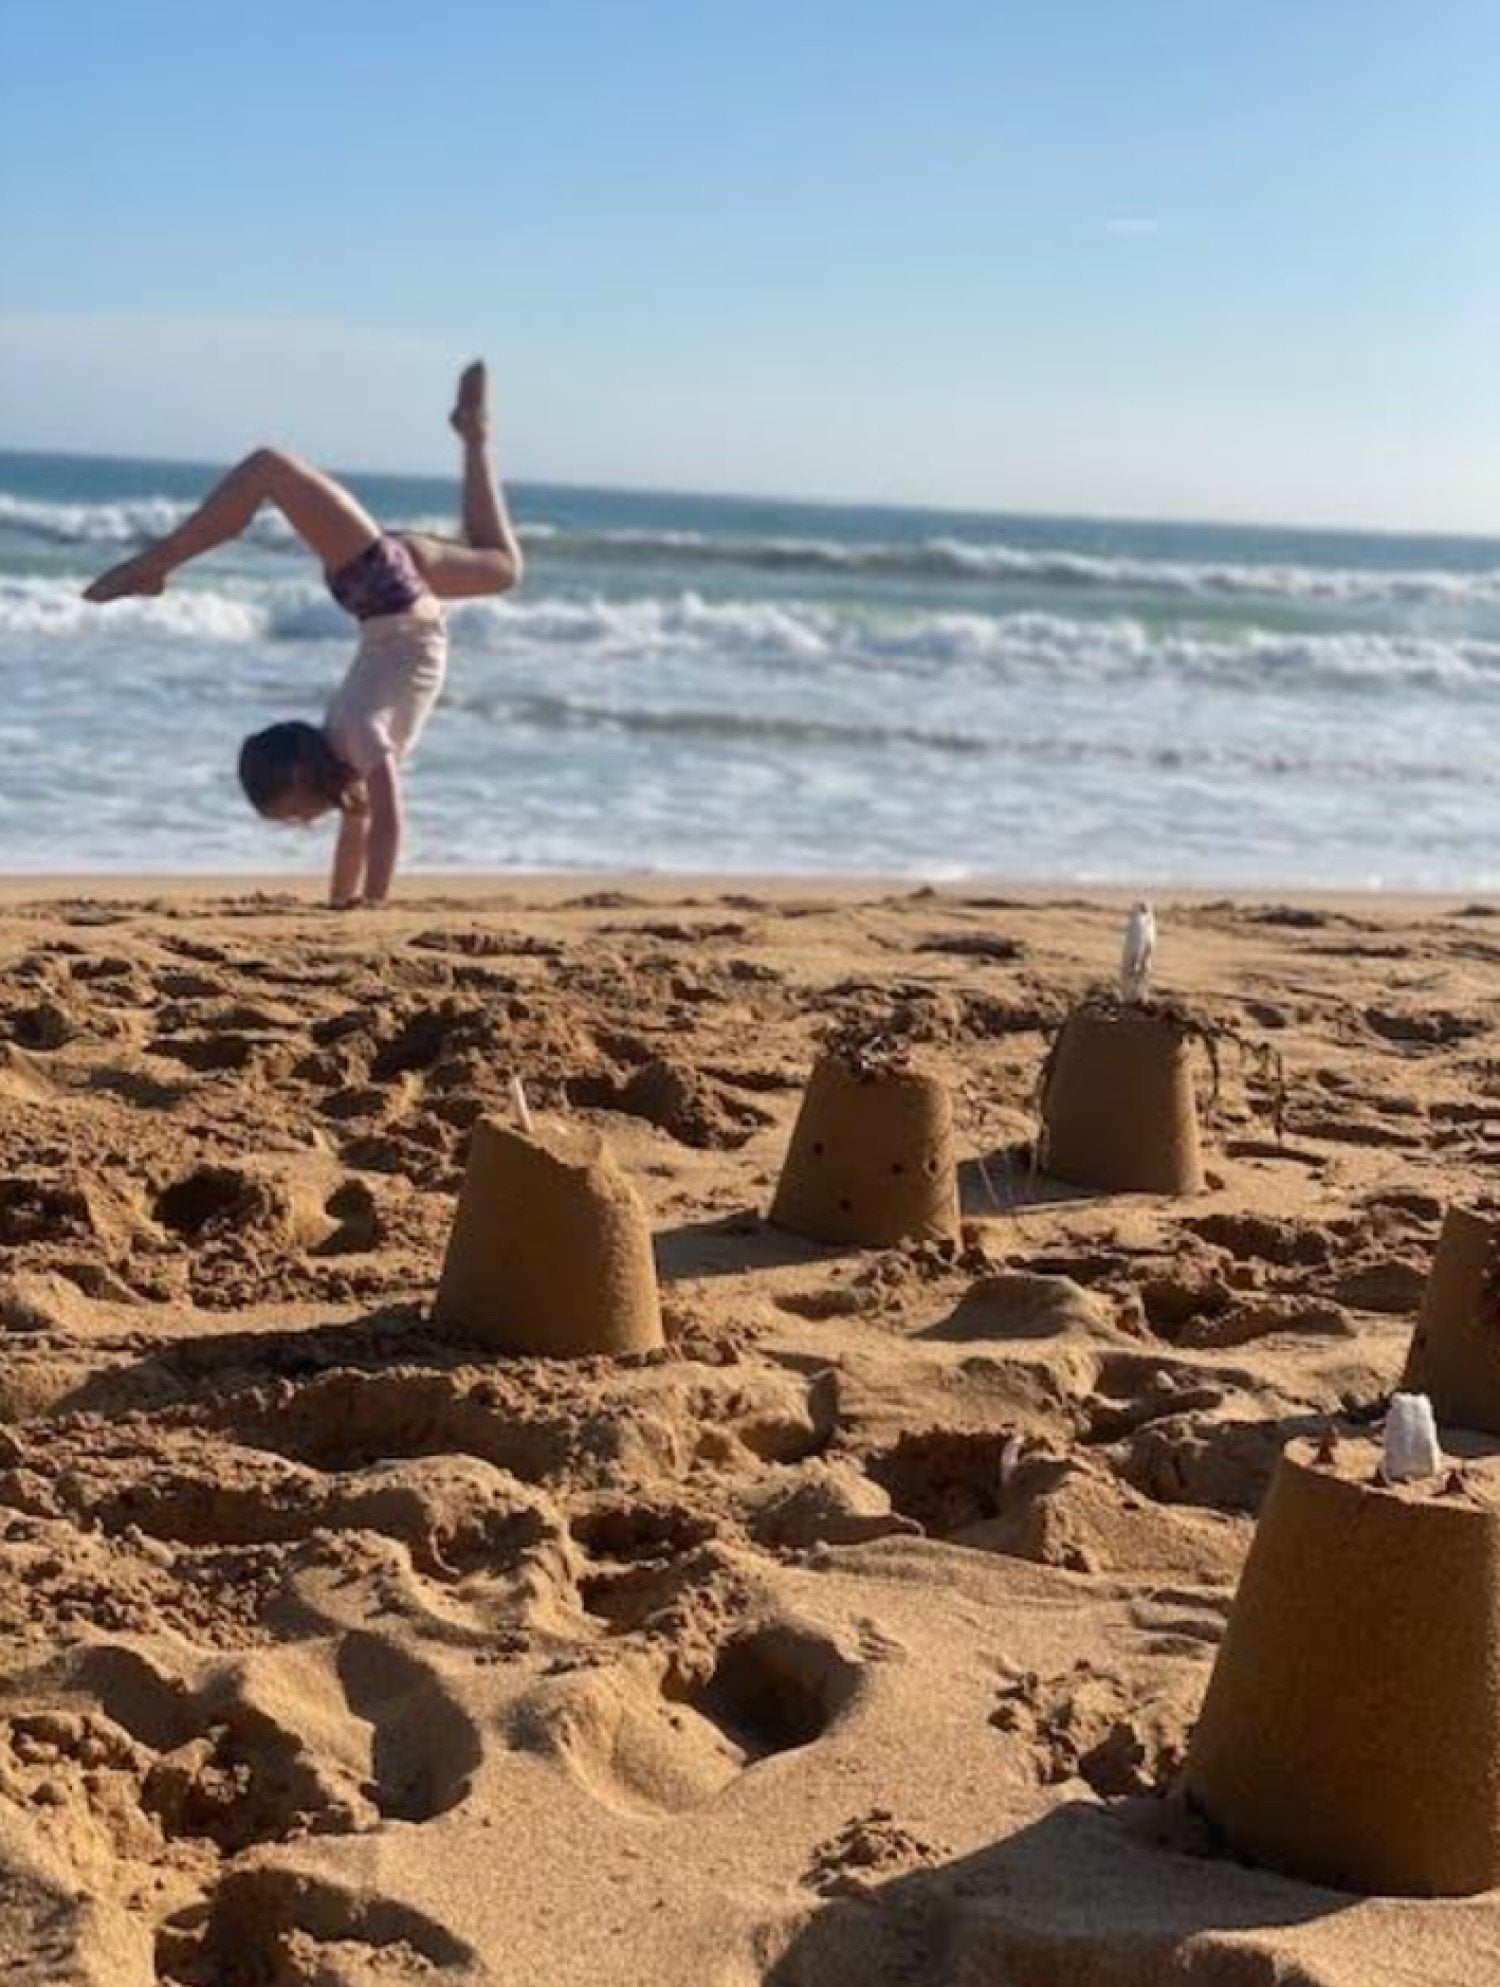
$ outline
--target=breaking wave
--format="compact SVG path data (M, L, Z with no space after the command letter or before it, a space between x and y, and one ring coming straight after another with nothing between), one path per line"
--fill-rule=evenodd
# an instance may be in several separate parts
M1083 594L1151 594L1186 602L1276 601L1309 607L1500 608L1500 567L1470 571L1414 567L1354 567L1247 559L1210 561L1022 547L1003 541L944 536L882 541L666 529L580 529L535 521L523 526L521 536L560 571L571 565L696 567L786 574L831 575L953 584L1005 584ZM92 503L53 502L0 492L0 530L58 545L127 550L172 529L189 512L187 502L161 495ZM263 550L285 550L296 540L280 513L266 509L255 520L248 539ZM426 515L399 520L399 528L453 533L452 518Z
M734 536L683 531L573 532L548 528L548 549L594 560L662 559L779 572L838 573L942 582L1014 582L1035 587L1123 593L1150 593L1191 600L1282 600L1309 605L1369 606L1398 605L1500 606L1500 569L1468 573L1437 569L1338 568L1266 561L1189 561L1018 547L1004 542L977 542L954 537L934 537L907 543Z
M1301 688L1423 687L1475 693L1500 688L1500 640L1369 631L1280 631L1254 626L1162 628L1125 613L1094 619L1031 611L997 614L884 610L785 600L714 600L689 592L633 599L479 601L460 604L449 612L455 647L521 663L548 653L600 665L675 660L713 672L746 665L767 673L873 671L911 679L1034 681L1040 676L1076 681L1123 682L1167 679L1294 692ZM304 581L246 582L222 587L185 585L153 599L125 600L102 610L83 601L72 580L0 577L0 639L180 642L213 646L352 641L354 627L321 587Z

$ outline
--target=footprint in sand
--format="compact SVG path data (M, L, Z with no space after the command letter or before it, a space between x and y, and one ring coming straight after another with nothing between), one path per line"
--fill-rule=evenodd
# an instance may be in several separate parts
M124 1645L97 1644L68 1665L76 1682L93 1692L105 1717L134 1744L140 1764L139 1802L167 1837L209 1840L226 1854L303 1835L359 1833L385 1819L424 1823L456 1807L466 1797L482 1757L479 1733L439 1675L384 1637L358 1632L335 1641L253 1651L233 1659L213 1659L177 1676Z
M510 1734L512 1745L559 1758L576 1780L604 1807L626 1815L662 1817L701 1805L726 1791L743 1773L821 1740L854 1705L866 1667L818 1632L785 1622L752 1628L722 1644L710 1668L683 1674L650 1653L627 1657L612 1669L571 1670L544 1682L514 1711Z

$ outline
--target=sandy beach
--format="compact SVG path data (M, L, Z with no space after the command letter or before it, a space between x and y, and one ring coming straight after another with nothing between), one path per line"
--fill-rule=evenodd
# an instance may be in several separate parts
M1456 898L1160 899L1159 987L1219 1036L1217 1093L1201 1056L1208 1190L1180 1201L1067 1189L1031 1166L1041 1067L1069 1005L1116 970L1121 901L979 888L412 880L391 910L336 916L278 885L14 880L0 888L0 1937L8 1980L112 1987L1130 1987L1446 1987L1500 1980L1500 1900L1363 1899L1236 1864L1173 1795L1262 1497L1289 1438L1377 1424L1400 1372L1446 1202L1481 1194L1500 1153L1500 911ZM651 1212L667 1348L611 1362L501 1358L428 1315L473 1121L505 1110L513 1071L544 1121L565 1114L601 1129ZM959 1246L862 1250L802 1242L763 1221L817 1044L831 1026L878 1027L951 1086L965 1226Z

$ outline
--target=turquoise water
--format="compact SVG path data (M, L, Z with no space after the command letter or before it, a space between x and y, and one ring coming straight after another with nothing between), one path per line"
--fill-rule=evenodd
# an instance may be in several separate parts
M1493 741L1500 718L1500 542L809 505L524 485L511 493L528 549L528 582L517 596L455 609L449 690L410 767L410 862L429 868L617 868L754 873L832 872L1116 882L1488 889L1500 882L1500 813ZM278 518L264 513L247 541L191 568L163 598L95 610L77 596L84 578L179 518L215 472L190 465L0 454L0 869L318 869L326 859L324 832L272 829L248 814L232 776L240 736L276 716L318 716L351 651L351 630ZM354 475L350 480L384 522L453 529L455 490L443 480Z

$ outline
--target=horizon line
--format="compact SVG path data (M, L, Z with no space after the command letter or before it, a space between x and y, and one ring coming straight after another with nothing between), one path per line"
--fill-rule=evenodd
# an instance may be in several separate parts
M669 484L596 482L534 476L505 475L501 480L513 488L593 494L693 499L740 505L774 504L817 510L861 510L885 513L928 513L936 516L1008 518L1037 523L1091 523L1252 532L1294 532L1350 537L1427 539L1500 545L1500 527L1491 533L1473 529L1389 524L1356 524L1299 519L1192 517L1174 513L1039 509L1022 506L995 509L973 505L831 495L801 496L769 491L716 489ZM225 460L160 454L125 455L88 449L2 445L0 458L28 456L120 464L154 464L181 469L221 470ZM342 476L437 481L454 480L441 471L396 470L387 467L338 465L331 473Z

